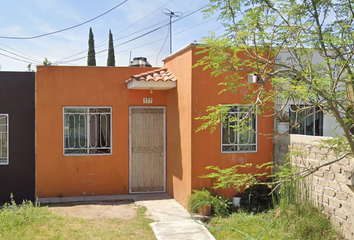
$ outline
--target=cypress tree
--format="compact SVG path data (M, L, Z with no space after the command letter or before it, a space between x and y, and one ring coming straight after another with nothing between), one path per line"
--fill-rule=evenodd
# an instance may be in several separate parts
M108 53L107 66L115 66L115 58L113 42L113 37L110 29L109 31L109 46Z
M94 37L92 32L92 28L90 26L89 38L88 43L89 47L88 52L87 65L90 66L96 66L95 54L94 43Z

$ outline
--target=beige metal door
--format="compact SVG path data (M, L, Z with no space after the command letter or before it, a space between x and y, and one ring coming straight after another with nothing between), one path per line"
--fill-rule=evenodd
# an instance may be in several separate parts
M165 192L165 107L130 107L130 186L130 193L153 192Z

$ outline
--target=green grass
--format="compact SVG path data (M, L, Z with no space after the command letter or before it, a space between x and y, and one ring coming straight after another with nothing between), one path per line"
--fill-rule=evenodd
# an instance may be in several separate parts
M26 202L19 206L12 204L4 206L0 211L0 239L87 239L155 239L154 233L148 224L153 221L145 217L146 208L138 208L136 217L130 220L112 219L106 219L90 220L71 217L66 217L54 214L48 210L48 207L44 207L34 206L31 202Z
M221 217L221 216L213 218L208 224L210 226L222 229L209 229L216 239L262 239L266 240L271 239L273 240L296 239L306 240L304 239L328 240L337 239L337 234L330 222L320 211L310 205L297 205L290 204L285 210L278 207L266 213L255 214L255 215L239 212L240 213L235 213L228 217ZM242 232L243 234L239 233L238 231Z
M300 180L282 184L279 194L279 202L274 203L275 208L265 213L253 214L242 212L235 213L230 216L226 217L219 216L211 219L208 225L218 229L209 229L216 239L244 239L251 240L255 239L274 240L329 240L340 238L336 230L332 225L329 219L317 208L313 205L310 199L310 193L305 181Z

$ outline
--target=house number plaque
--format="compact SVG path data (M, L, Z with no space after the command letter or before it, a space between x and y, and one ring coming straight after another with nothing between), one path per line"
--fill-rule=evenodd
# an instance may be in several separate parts
M148 104L151 103L149 104L153 103L153 98L143 98L143 102L144 104Z

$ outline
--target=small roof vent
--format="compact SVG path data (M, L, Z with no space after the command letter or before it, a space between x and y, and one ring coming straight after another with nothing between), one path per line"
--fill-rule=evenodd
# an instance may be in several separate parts
M150 63L146 60L148 59L144 57L135 57L131 62L129 66L132 67L152 67Z

